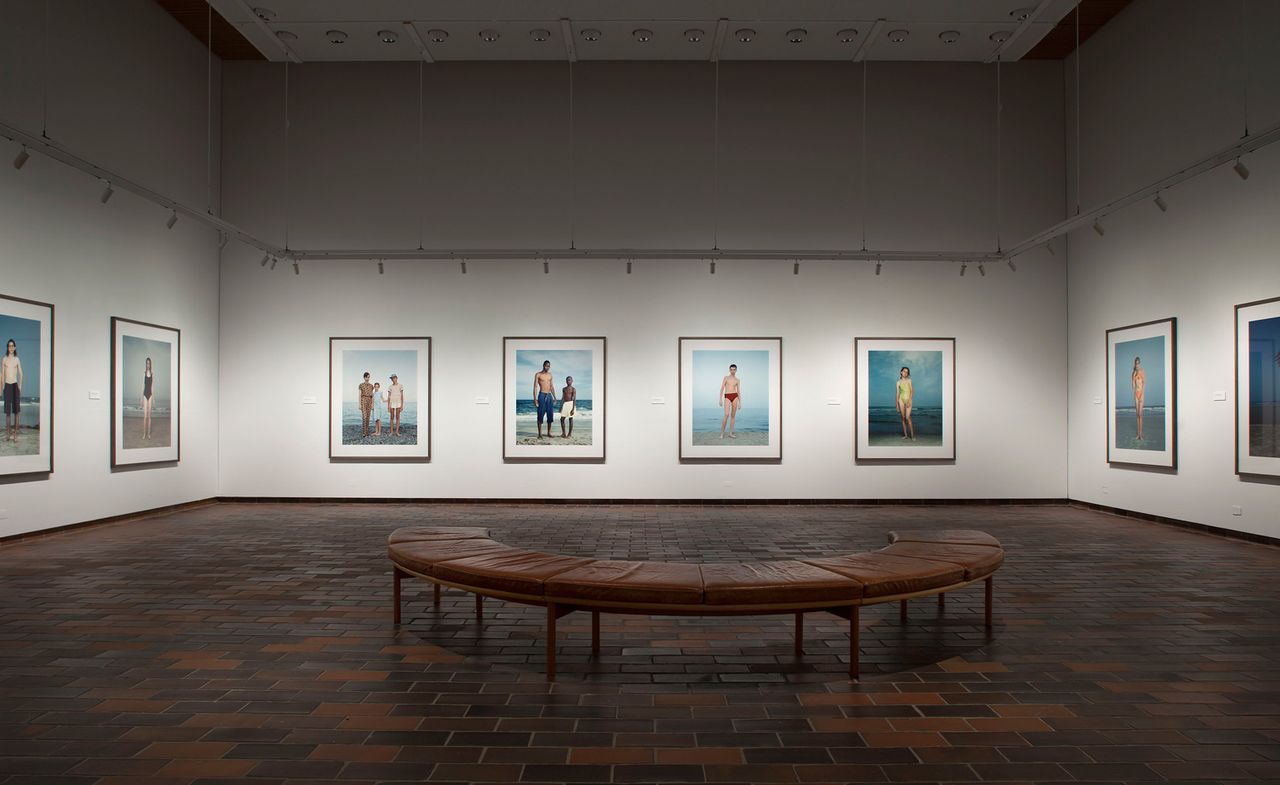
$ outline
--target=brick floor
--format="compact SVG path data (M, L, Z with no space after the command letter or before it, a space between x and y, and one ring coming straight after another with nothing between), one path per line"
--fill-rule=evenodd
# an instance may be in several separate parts
M14 544L0 550L0 785L75 783L167 784L453 782L1152 782L1280 782L1280 550L1067 507L782 507L265 505L226 504ZM863 611L862 683L846 682L844 621L820 614L808 616L805 658L791 655L791 617L712 618L604 616L602 656L590 657L588 614L561 619L560 680L549 686L542 676L544 611L488 600L485 625L477 627L471 597L450 591L436 612L427 586L406 582L405 625L392 627L385 535L398 526L427 522L489 525L503 542L569 554L705 562L817 556L878 547L892 527L987 529L1006 543L1007 561L996 577L996 624L989 635L981 624L981 587L950 595L941 616L933 600L915 600L905 626L893 605Z

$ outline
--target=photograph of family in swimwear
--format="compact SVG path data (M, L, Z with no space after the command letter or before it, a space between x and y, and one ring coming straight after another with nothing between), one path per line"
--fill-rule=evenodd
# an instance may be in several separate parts
M331 445L331 457L341 458L376 457L422 457L426 453L418 450L424 434L420 434L420 413L429 383L423 377L430 339L335 339L331 340L332 385L337 386L331 406L332 430L337 437Z
M1172 318L1107 330L1108 462L1174 467L1175 394L1174 385L1176 319Z
M504 457L511 459L603 459L601 431L604 338L560 339L509 338L504 340L505 363L504 424Z
M51 471L50 440L46 421L51 417L51 401L46 392L51 385L51 344L52 306L0 296L0 341L4 341L0 364L0 389L3 403L4 427L0 437L0 475Z
M682 461L727 462L740 461L763 462L781 461L781 338L680 338L678 342L680 359L680 457Z
M113 466L179 461L180 389L180 330L117 317L112 317L112 442Z
M953 339L857 339L855 343L857 388L857 457L893 459L954 459L953 435L954 345Z

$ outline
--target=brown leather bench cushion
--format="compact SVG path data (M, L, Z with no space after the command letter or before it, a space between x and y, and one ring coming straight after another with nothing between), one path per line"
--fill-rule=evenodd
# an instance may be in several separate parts
M388 545L409 542L448 539L485 539L489 537L489 529L482 527L425 526L427 527L411 527L398 529L392 532L388 539Z
M388 547L391 560L411 571L434 577L433 569L437 563L450 559L456 559L509 550L512 547L487 539L474 539L422 541L396 544Z
M855 601L862 596L862 584L853 578L798 561L773 561L759 563L709 564L701 565L706 603L712 605L739 604L791 604L842 600Z
M470 556L437 562L433 569L433 577L446 581L499 591L530 595L543 595L545 580L568 570L590 564L594 559L555 555L511 547L501 551L492 551Z
M961 566L947 563L887 554L882 551L811 560L805 560L808 564L853 578L863 584L863 596L869 598L926 591L960 582L965 572Z
M703 602L703 586L699 564L600 560L562 573L544 581L546 594L558 598L640 603L697 605Z
M958 565L964 568L964 580L968 581L975 580L990 574L1002 563L1004 553L1002 549L981 545L961 545L934 543L900 542L882 549L880 553L944 562Z
M888 535L888 540L891 544L901 542L943 543L962 545L979 545L1000 548L1001 544L996 538L982 531L970 530L945 530L941 531L891 531Z

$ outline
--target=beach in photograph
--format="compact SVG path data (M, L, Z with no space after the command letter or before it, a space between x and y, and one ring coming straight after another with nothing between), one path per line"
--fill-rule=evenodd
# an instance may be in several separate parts
M167 413L161 416L153 413L151 420L151 436L148 440L143 438L143 420L140 410L137 416L131 416L127 411L123 421L123 448L128 449L155 448L166 448L171 446L171 421Z
M1250 403L1249 450L1250 456L1280 458L1280 403L1272 402L1268 403Z
M692 445L698 446L754 447L769 446L769 410L760 408L740 409L735 416L733 433L736 438L730 438L728 423L724 427L724 439L720 438L724 410L715 408L695 408L693 412L692 435Z
M375 424L371 421L369 434L362 437L362 427L359 423L353 424L344 423L342 431L342 445L380 446L399 445L417 445L418 441L417 432L417 426L413 424L407 424L402 420L398 436L392 436L387 421L383 421L382 435L375 435Z
M6 439L0 442L0 457L15 457L35 455L39 454L39 428L20 426L18 430L17 441L10 441Z
M538 425L536 417L536 402L526 399L517 401L515 445L568 446L591 446L593 442L593 420L590 400L577 400L572 435L567 437L561 437L561 418L559 413L561 404L557 403L555 420L551 430L552 437L538 438ZM569 422L565 420L564 429L567 434ZM543 433L546 428L544 420Z
M516 375L508 383L514 385L515 413L515 431L514 444L524 446L592 446L594 442L593 414L594 382L593 374L594 356L591 349L515 349ZM545 419L542 428L544 436L538 436L537 401L532 396L535 388L534 379L542 370L544 362L549 362L555 399L551 436L547 438ZM576 395L572 435L568 435L569 422L565 419L564 426L565 437L561 435L561 413L564 405L563 396L568 377L572 377Z
M941 408L933 408L913 407L911 415L916 437L915 441L904 439L901 418L896 407L872 407L869 412L868 446L896 447L903 446L937 447L943 445L943 412Z
M1116 409L1114 424L1115 446L1119 449L1162 451L1166 450L1165 422L1166 418L1164 407L1144 407L1143 440L1137 440L1137 413L1135 407Z

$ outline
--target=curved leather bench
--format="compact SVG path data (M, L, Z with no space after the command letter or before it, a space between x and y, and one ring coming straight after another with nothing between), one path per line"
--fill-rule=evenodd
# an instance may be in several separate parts
M388 537L388 552L394 568L394 623L401 623L401 581L410 575L434 583L434 602L439 605L442 585L475 593L477 620L482 618L484 596L547 607L547 678L555 676L555 625L558 618L576 610L592 611L592 652L599 653L599 613L739 615L795 613L795 652L802 655L803 614L810 611L828 611L850 621L850 677L858 678L859 607L898 600L905 620L909 598L937 595L943 608L945 593L981 581L985 583L985 624L992 626L992 574L1003 563L1004 551L997 539L981 531L889 532L890 545L877 551L824 558L746 563L702 564L612 560L556 555L506 545L492 539L483 527L426 526L397 529Z

